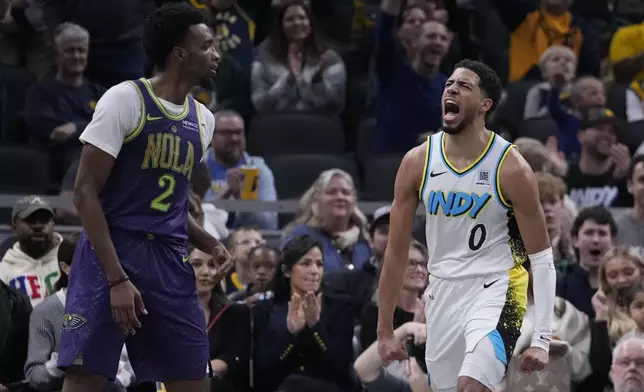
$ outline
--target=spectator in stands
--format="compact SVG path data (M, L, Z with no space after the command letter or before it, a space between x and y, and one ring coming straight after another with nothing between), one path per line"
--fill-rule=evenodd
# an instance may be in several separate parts
M262 113L293 110L298 111L313 111L331 114L338 114L345 108L346 72L342 58L334 51L323 46L316 32L313 17L308 6L304 0L295 0L278 8L276 22L271 31L269 38L258 47L256 57L252 67L251 80L251 98L257 112Z
M644 338L636 335L632 335L620 340L613 350L613 360L610 372L610 376L615 392L630 392L641 391L644 387Z
M577 65L577 59L574 53L570 48L560 45L552 45L542 54L539 65L544 82L534 86L527 92L524 115L525 119L549 115L554 119L558 127L558 147L568 157L575 157L579 152L579 142L577 138L577 132L579 128L579 122L573 111L570 99L571 84L575 76Z
M273 296L272 287L276 267L279 262L280 254L278 249L265 243L253 247L249 252L247 256L250 272L250 281L245 290L241 290L230 295L230 300L235 301L242 301L248 305L251 305L258 301L268 299Z
M627 212L618 217L617 222L618 232L616 238L616 243L637 246L644 248L644 154L633 158L627 179L627 185L629 193L633 196L634 202L633 207Z
M447 77L439 72L440 65L450 46L451 35L444 24L435 20L423 22L418 30L407 25L413 22L409 13L396 34L396 20L401 12L402 0L382 0L381 12L376 29L376 44L375 63L378 86L377 109L377 128L374 137L373 152L377 154L403 154L417 144L418 135L430 131L436 131L442 126L441 105L441 97ZM408 44L416 38L416 43ZM399 41L402 34L403 42Z
M206 193L205 201L213 201L219 199L277 201L277 195L273 173L266 164L263 158L249 155L246 151L246 142L244 121L239 113L232 111L222 111L215 114L217 125L215 129L210 148L206 153L205 160L209 170L212 181L212 188ZM277 229L277 212L262 212L260 213L229 213L229 227L256 226L262 229Z
M632 198L627 192L625 179L629 170L631 158L628 147L618 141L618 135L623 121L615 116L613 112L607 109L599 108L591 108L582 112L580 129L578 136L581 146L581 151L578 163L570 165L566 178L569 194L573 201L580 207L599 205L607 207L619 207L632 206Z
M629 315L637 325L635 333L640 335L644 335L644 285L640 282L632 286L626 291L625 298L625 307L628 311Z
M644 44L641 38L644 31L644 25L640 23L618 28L611 40L609 54L609 58L613 66L614 76L616 82L624 85L630 85L630 90L634 92L640 102L644 99Z
M542 55L550 46L557 45L569 46L579 60L577 64L577 75L585 75L600 76L600 51L598 39L592 29L588 28L584 21L569 11L571 0L540 0L536 9L533 2L509 0L493 0L492 4L502 21L511 32L511 37L509 51L509 81L514 82L524 79L541 80L538 64Z
M592 299L593 306L596 312L595 321L605 321L606 330L602 331L608 338L611 344L617 342L621 337L637 328L636 322L630 317L628 305L627 294L632 286L642 283L644 275L644 260L637 248L625 246L619 246L614 248L606 254L599 269L600 285L599 289Z
M578 309L588 315L592 320L596 316L591 301L591 299L598 289L600 284L599 267L604 255L612 248L617 229L614 219L610 211L600 205L583 209L573 223L571 232L578 262L570 267L565 276L559 279L556 290L557 296L564 298L571 303Z
M27 196L18 200L12 209L12 229L18 241L5 253L0 264L0 280L20 290L29 296L32 306L36 306L48 295L55 291L54 286L59 277L59 272L57 256L58 247L62 240L62 236L55 231L52 208L40 196Z
M520 369L521 357L524 350L530 347L535 320L534 307L534 299L532 293L532 275L530 274L528 293L528 306L521 328L521 333L516 343L512 356L509 360L505 384L505 389L509 392L530 390L537 391L572 391L571 387L573 383L582 381L592 373L589 358L591 347L591 332L587 315L577 309L569 302L562 298L556 298L555 305L553 309L553 322L552 327L553 341L551 342L549 355L550 359L546 368L537 373L525 374ZM530 272L529 265L524 267Z
M273 392L291 376L300 375L335 386L345 391L351 390L352 384L350 373L350 367L353 360L352 343L353 335L353 311L350 302L342 298L326 296L319 293L320 285L326 262L322 249L323 245L313 237L306 235L295 237L285 244L275 278L274 297L268 300L258 302L253 308L255 339L254 348L255 392ZM299 390L303 391L310 390L303 384Z
M362 316L362 312L366 305L372 301L377 287L380 271L386 248L388 238L389 224L391 205L387 205L377 209L374 213L369 228L369 233L371 237L371 247L372 255L367 262L357 269L339 269L325 273L324 280L324 288L325 292L331 295L344 295L352 299L355 303L354 307L356 311L356 319L358 323Z
M54 183L59 184L66 170L74 161L80 152L81 145L78 138L91 119L97 102L106 90L102 87L91 82L83 76L86 68L90 36L86 29L73 23L64 23L57 27L54 36L56 59L56 73L30 87L25 100L25 118L27 130L32 138L49 151L50 159L51 177Z
M331 169L321 173L315 182L305 193L300 200L300 211L293 221L284 230L285 237L282 242L282 246L290 241L291 237L307 234L312 236L322 244L321 248L324 254L325 271L347 268L351 269L359 268L371 258L371 251L368 241L369 237L366 218L357 205L357 192L352 177L347 173L338 169Z
M137 79L143 76L144 64L144 55L142 42L144 14L147 9L145 0L93 0L92 2L56 1L41 1L45 23L52 33L62 22L71 22L84 27L89 31L90 39L90 48L86 76L91 80L107 88L111 87L123 81Z
M397 305L394 311L394 329L413 320L415 313L424 311L424 305L420 299L427 285L428 281L427 263L428 257L427 248L421 243L413 239L409 248L407 268L402 290L399 297ZM362 312L360 336L360 343L363 348L368 347L377 340L377 335L376 331L378 316L378 305L374 296L374 301L366 305Z
M24 380L24 373L23 368L27 355L29 335L29 320L32 309L29 299L22 291L13 288L0 281L0 391L4 392L2 389L4 385L20 382Z
M382 391L395 392L431 392L428 381L425 362L425 350L416 347L424 347L426 339L426 324L417 322L409 322L400 326L394 331L394 335L403 343L413 339L415 349L410 353L410 359L399 362L383 363L377 350L377 342L371 345L355 360L354 369L366 392L378 392ZM393 366L409 369L401 375L399 371L395 372L389 368Z
M537 172L536 175L541 203L546 219L546 224L553 250L554 263L559 276L565 274L570 265L574 264L576 261L572 244L572 238L570 234L569 227L565 222L566 218L564 208L564 198L566 191L566 186L562 179L546 172Z
M1 0L0 5L0 63L24 67L40 79L50 71L51 63L51 41L46 33L46 28L42 16L42 8L40 2L27 0Z
M225 294L228 295L241 291L245 291L248 285L252 280L251 275L250 264L248 258L249 251L255 247L265 242L260 231L251 227L241 227L232 232L229 238L227 247L235 261L234 270L231 271L222 282L222 288Z

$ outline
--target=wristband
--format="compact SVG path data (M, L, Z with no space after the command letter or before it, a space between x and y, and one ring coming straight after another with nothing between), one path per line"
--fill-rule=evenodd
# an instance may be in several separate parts
M109 281L109 287L110 289L120 284L130 280L130 279L128 275L124 275L112 281Z

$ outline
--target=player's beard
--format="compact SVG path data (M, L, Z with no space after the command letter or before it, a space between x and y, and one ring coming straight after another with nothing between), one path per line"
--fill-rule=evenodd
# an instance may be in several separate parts
M467 112L463 114L463 117L460 122L454 125L448 125L444 123L443 124L442 130L446 133L451 135L455 135L460 133L465 130L465 128L473 122L473 116L470 116ZM463 110L465 109L460 109Z

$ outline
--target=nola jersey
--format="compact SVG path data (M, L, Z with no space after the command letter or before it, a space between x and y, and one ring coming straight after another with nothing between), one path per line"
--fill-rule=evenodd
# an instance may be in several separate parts
M191 97L187 97L181 113L174 115L169 112L155 95L147 78L130 82L135 87L141 101L142 108L138 124L134 130L126 136L111 173L100 195L101 203L109 226L127 230L140 231L183 240L187 239L188 201L191 175L194 168L202 159L206 148L205 133L200 117L200 105Z
M528 258L521 239L511 205L501 194L499 174L504 161L513 145L491 131L488 144L479 157L470 165L462 170L455 168L448 160L445 153L445 135L443 131L428 137L427 144L424 173L419 195L426 211L426 239L429 252L428 270L431 275L441 279L454 279L475 277L510 271L515 267L520 267Z

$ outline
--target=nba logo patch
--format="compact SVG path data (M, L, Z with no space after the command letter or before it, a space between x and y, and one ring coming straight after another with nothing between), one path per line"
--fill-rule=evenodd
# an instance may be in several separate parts
M488 170L478 170L476 174L476 185L489 185L491 184L490 179L490 171Z

